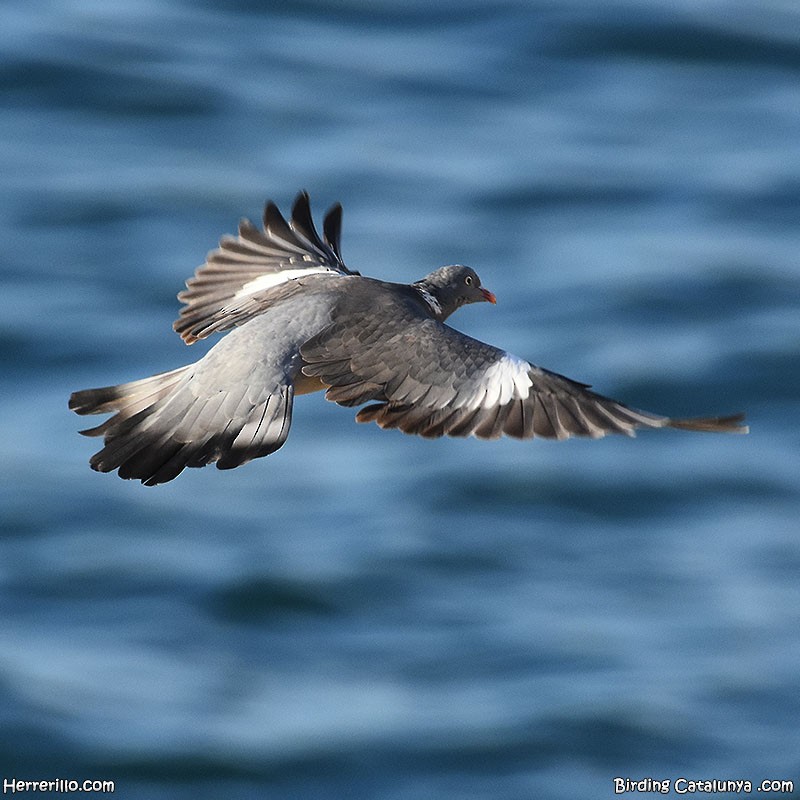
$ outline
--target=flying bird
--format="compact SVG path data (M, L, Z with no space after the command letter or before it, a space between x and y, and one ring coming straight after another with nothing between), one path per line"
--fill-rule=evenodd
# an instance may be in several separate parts
M444 321L463 304L497 301L472 268L461 265L444 266L412 284L391 283L363 276L345 266L340 247L342 208L338 203L326 213L321 237L312 222L308 193L298 194L288 223L273 202L266 203L262 230L242 219L237 236L224 236L177 297L185 304L173 328L188 345L217 332L229 332L197 362L130 383L73 392L68 406L79 415L113 413L105 422L81 433L104 438L104 447L90 459L91 468L154 486L174 479L186 468L214 464L226 470L279 450L289 434L294 396L324 389L326 398L346 407L362 406L355 419L427 437L456 436L535 438L602 437L613 432L633 436L638 428L675 428L698 431L748 433L742 415L677 419L638 410L591 391L589 387L457 331Z

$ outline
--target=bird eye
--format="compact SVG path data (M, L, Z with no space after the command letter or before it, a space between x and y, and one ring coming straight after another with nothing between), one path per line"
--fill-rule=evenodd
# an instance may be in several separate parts
M473 282L473 278L469 275L465 277L465 284L468 286L472 286Z

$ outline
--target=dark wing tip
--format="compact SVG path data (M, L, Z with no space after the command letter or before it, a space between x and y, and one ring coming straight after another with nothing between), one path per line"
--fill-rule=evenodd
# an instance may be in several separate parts
M335 255L338 261L343 264L343 259L341 254L340 243L342 216L342 208L341 204L337 202L326 213L323 222L323 234L326 243Z
M310 202L308 191L302 190L296 197L291 210L290 227L296 232L306 239L311 245L324 253L325 249L323 242L320 239L316 230L311 213Z
M263 214L263 225L265 233L274 235L281 239L292 241L294 238L290 227L274 201L270 200L266 202Z
M749 426L744 424L745 416L744 412L737 414L721 417L696 418L682 419L670 419L668 425L677 429L696 431L717 432L743 434L749 433Z
M291 229L302 236L315 248L336 263L339 268L347 274L359 275L360 274L347 268L342 257L340 244L341 234L342 208L341 204L337 202L326 212L323 222L323 238L320 239L314 224L310 206L310 196L306 190L302 190L296 197L292 207L290 223Z

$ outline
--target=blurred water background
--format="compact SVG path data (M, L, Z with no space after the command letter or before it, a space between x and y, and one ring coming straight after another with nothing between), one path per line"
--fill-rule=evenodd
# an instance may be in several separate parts
M800 8L794 0L711 0L344 2L5 0L0 9L0 236L2 413L0 417L0 778L112 778L124 798L564 798L613 796L613 777L800 779L800 432ZM747 411L752 434L732 437L659 432L596 442L426 441L353 423L353 414L314 395L298 398L290 442L276 454L229 473L194 469L156 490L87 469L95 443L75 434L85 423L66 410L71 390L138 378L195 360L205 345L187 349L171 330L182 283L242 214L257 219L268 197L287 209L298 189L308 188L317 215L337 199L345 206L343 249L349 266L384 279L410 281L447 262L474 265L500 302L459 311L454 326L642 408L677 415Z

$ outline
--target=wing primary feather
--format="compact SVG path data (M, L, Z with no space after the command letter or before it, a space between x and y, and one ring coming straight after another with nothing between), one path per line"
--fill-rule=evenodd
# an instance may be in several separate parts
M745 434L749 433L749 426L743 424L745 416L742 412L729 416L705 418L669 419L667 424L671 427L684 430L714 432L721 432L741 434Z
M342 207L340 203L335 203L326 213L323 222L323 233L325 241L328 246L334 254L339 264L343 267L344 261L341 253L340 244L342 216Z
M308 243L322 253L328 254L327 249L316 231L311 214L309 194L305 191L301 191L297 196L294 202L291 213L290 226L292 230L295 234L299 234L306 239Z

